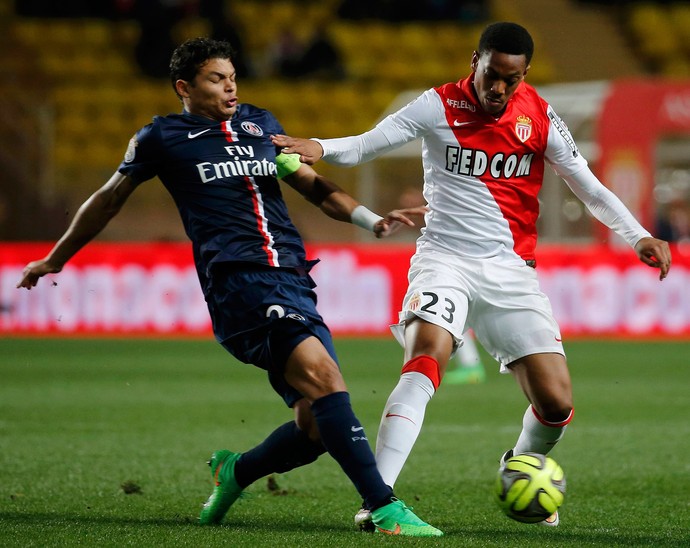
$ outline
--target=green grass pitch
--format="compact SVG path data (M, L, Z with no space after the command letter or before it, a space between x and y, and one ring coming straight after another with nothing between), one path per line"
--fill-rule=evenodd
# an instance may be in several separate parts
M500 375L487 357L488 381L481 385L443 386L429 406L424 429L396 487L398 495L447 535L439 539L399 539L356 532L351 521L359 503L357 493L327 454L310 466L278 476L272 491L264 479L250 487L248 497L236 503L221 527L205 528L196 525L197 513L213 486L206 460L215 448L245 450L262 440L274 427L291 419L291 413L271 390L262 371L236 362L211 340L0 339L0 546L236 546L241 547L478 546L552 547L573 546L690 546L690 342L576 341L566 345L574 384L576 416L564 440L551 454L565 469L568 487L559 529L516 523L502 516L491 495L499 456L515 441L526 402L512 378ZM393 340L343 339L336 342L356 411L374 444L380 412L401 368L401 350Z

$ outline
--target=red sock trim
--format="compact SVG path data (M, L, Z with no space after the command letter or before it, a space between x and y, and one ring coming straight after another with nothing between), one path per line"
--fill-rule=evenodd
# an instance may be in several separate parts
M546 426L555 427L563 427L567 425L572 419L574 414L574 409L571 410L568 416L564 421L558 422L551 422L547 421L542 417L539 414L533 406L530 406L534 415L538 421Z
M431 381L436 391L440 383L439 363L435 359L428 355L421 355L412 359L405 363L402 369L402 373L417 372L427 376Z

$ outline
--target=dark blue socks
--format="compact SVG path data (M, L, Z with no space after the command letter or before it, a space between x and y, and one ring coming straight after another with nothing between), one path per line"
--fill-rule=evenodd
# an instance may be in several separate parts
M335 459L352 482L362 498L366 507L373 510L389 503L393 494L392 489L384 483L377 469L374 456L363 428L353 412L348 392L337 392L321 398L313 402L312 409L321 437L322 444L313 442L293 421L284 424L271 433L261 444L246 452L237 460L234 471L235 479L240 487L246 487L258 479L273 473L282 473L315 461L318 457L326 451Z
M315 461L322 454L326 451L323 446L310 440L306 433L299 429L293 420L277 428L262 443L241 455L235 466L235 478L238 484L244 488L260 478L273 473L282 473Z
M335 459L352 482L364 501L366 507L373 510L389 503L393 493L391 488L384 483L376 466L375 458L363 428L353 412L348 392L337 392L313 401L311 408L317 424L323 445L331 456Z

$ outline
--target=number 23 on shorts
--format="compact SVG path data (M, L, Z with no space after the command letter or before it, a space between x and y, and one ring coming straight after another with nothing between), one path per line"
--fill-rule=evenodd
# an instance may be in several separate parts
M446 297L443 298L443 303L441 303L438 295L433 292L425 291L421 293L423 297L420 311L425 312L429 314L436 315L440 314L441 319L451 324L454 322L454 313L456 310L456 306L453 301Z

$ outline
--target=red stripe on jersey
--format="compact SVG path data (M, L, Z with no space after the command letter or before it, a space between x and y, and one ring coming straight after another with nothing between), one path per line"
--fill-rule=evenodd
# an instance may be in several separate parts
M221 123L221 128L225 135L226 140L229 142L233 142L237 141L237 134L232 128L230 120Z
M256 218L258 230L262 237L264 242L262 248L266 254L267 258L268 264L276 267L280 266L278 259L278 253L273 247L274 241L272 236L268 229L268 221L265 215L263 204L263 199L259 190L252 177L244 177L246 185L252 199L253 209Z
M535 260L535 250L537 242L536 223L539 213L539 204L537 195L529 195L516 192L514 188L508 187L501 181L489 180L484 182L497 203L509 225L513 239L515 252L526 261Z
M488 166L484 174L473 176L487 187L508 224L513 238L515 252L525 260L535 260L534 253L537 241L536 222L539 215L538 195L543 181L544 165L543 159L548 137L549 123L546 113L546 103L532 87L523 82L511 98L503 114L497 119L482 109L473 91L473 76L436 88L443 104L448 125L461 148L484 152L499 173L496 177ZM532 153L529 173L516 176L520 162ZM524 123L517 126L519 116L525 116L532 122L531 131L526 139ZM512 173L503 170L509 159Z

